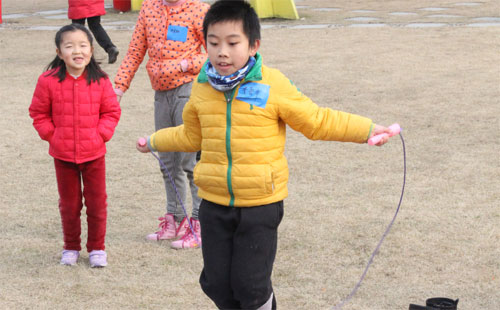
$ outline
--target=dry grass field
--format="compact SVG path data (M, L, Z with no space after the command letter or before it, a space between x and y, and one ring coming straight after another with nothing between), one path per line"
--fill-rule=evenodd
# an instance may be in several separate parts
M383 125L401 123L407 151L407 184L401 211L357 294L343 309L364 310L408 309L410 303L422 304L430 297L460 298L459 310L500 310L500 29L498 25L474 27L469 24L500 15L499 0L483 0L467 6L458 0L392 1L296 0L302 19L297 21L265 20L261 52L267 65L280 69L307 95L320 105L368 116ZM199 250L176 251L169 248L169 242L149 243L143 237L155 229L165 203L162 180L156 160L151 155L138 153L134 146L136 138L153 132L153 92L143 65L121 102L122 116L114 137L108 144L107 164L108 208L107 249L110 266L97 270L89 268L88 255L84 250L77 267L59 266L62 239L55 174L47 143L41 141L32 126L28 111L37 77L55 55L54 30L30 30L31 26L62 26L68 22L64 19L50 19L36 12L66 9L66 0L28 1L2 0L4 22L0 27L0 263L0 309L215 309L197 284L203 261ZM280 227L278 251L273 278L279 309L329 309L346 297L360 277L374 248L393 216L399 200L403 178L402 142L396 137L383 147L311 141L289 129L286 151L290 167L289 196L285 201L285 217ZM126 51L132 33L131 26L111 28L118 21L135 21L137 12L119 14L111 8L102 21L121 52L118 63L108 66L103 50L96 45L96 57L103 62L102 68L113 78ZM377 17L373 23L384 23L381 27L349 27L348 17ZM445 26L406 26L411 23L442 23L445 18ZM332 24L329 28L295 26ZM391 15L390 12L412 12L416 15ZM18 18L4 18L10 14L28 14ZM446 8L445 13L421 8Z

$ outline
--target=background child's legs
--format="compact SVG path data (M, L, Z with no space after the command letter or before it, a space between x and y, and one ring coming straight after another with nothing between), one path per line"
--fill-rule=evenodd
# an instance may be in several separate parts
M194 167L197 162L196 158L197 154L193 152L194 153L181 153L181 163L183 171L185 172L188 180L191 193L192 203L192 212L191 217L198 220L199 216L199 207L201 203L201 199L198 195L198 189L194 182L194 177L193 173Z
M100 23L101 19L101 16L93 16L95 17L91 17L87 18L87 22L90 29L99 45L108 53L112 47L115 47L107 33Z
M85 25L85 20L87 20L88 26L95 38L98 44L107 52L113 47L115 47L110 38L102 26L100 22L101 18L100 16L91 17L80 19L76 19L72 20L72 23L76 23L78 24Z
M168 91L155 91L155 131L164 128L177 126L182 124L182 115L183 109L190 96L192 83L188 83ZM179 195L184 203L186 195L186 175L188 178L193 200L193 211L197 211L199 206L200 200L197 195L197 188L194 184L193 177L193 170L196 163L196 153L169 152L167 153L160 152L159 157L165 165L173 180ZM167 213L173 214L178 222L185 216L182 210L175 190L172 185L167 172L161 165L160 168L163 174L167 198Z
M177 194L177 192L184 203L186 195L186 182L185 175L180 167L181 157L181 153L177 152L170 152L166 153L160 152L159 156L166 168L166 170L162 165L160 168L163 174L164 184L166 192L167 204L167 213L173 214L178 223L184 216ZM169 172L175 184L175 190L168 175Z
M80 240L81 228L80 215L82 207L82 201L81 182L80 171L77 164L54 159L55 169L59 195L59 208L61 217L64 243L64 249L80 251L81 249Z
M72 23L76 24L85 25L86 18L82 18L84 19L74 19L73 18Z
M268 301L272 292L271 275L277 247L277 230L283 215L283 201L263 206L244 208L233 208L219 205L203 200L200 207L200 220L203 239L202 251L204 262L204 267L200 277L200 284L203 290L214 302L221 309L256 309Z
M88 238L86 247L88 252L95 250L105 250L106 221L107 221L107 199L105 179L105 157L103 156L95 160L81 164L82 177L83 181L83 195L85 200L88 228Z

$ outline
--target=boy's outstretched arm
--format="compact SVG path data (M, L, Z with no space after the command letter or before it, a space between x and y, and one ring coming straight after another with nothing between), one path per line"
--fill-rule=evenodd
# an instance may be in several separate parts
M136 148L141 152L146 153L151 151L154 152L198 152L201 148L201 129L199 120L193 105L188 101L183 112L183 120L184 124L174 127L163 128L150 135L149 137L141 138L136 142ZM139 146L139 140L143 140L141 144Z

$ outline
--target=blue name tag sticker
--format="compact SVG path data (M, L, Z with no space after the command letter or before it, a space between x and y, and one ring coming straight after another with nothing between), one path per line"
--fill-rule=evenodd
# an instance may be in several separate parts
M267 103L269 95L270 86L268 85L256 83L244 83L239 89L236 99L246 102L250 104L264 109Z
M182 26L173 25L169 25L168 27L167 34L167 40L186 42L187 39L188 27Z

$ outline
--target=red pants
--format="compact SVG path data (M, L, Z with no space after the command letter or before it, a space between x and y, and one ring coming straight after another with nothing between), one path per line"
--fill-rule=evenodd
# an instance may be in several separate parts
M61 216L64 241L64 249L81 251L81 224L80 220L81 210L83 206L82 196L85 200L88 229L87 251L98 250L105 250L105 244L106 225L107 215L107 198L105 180L105 156L92 161L79 164L54 159L59 196L59 208ZM82 179L83 181L83 193L82 190Z

